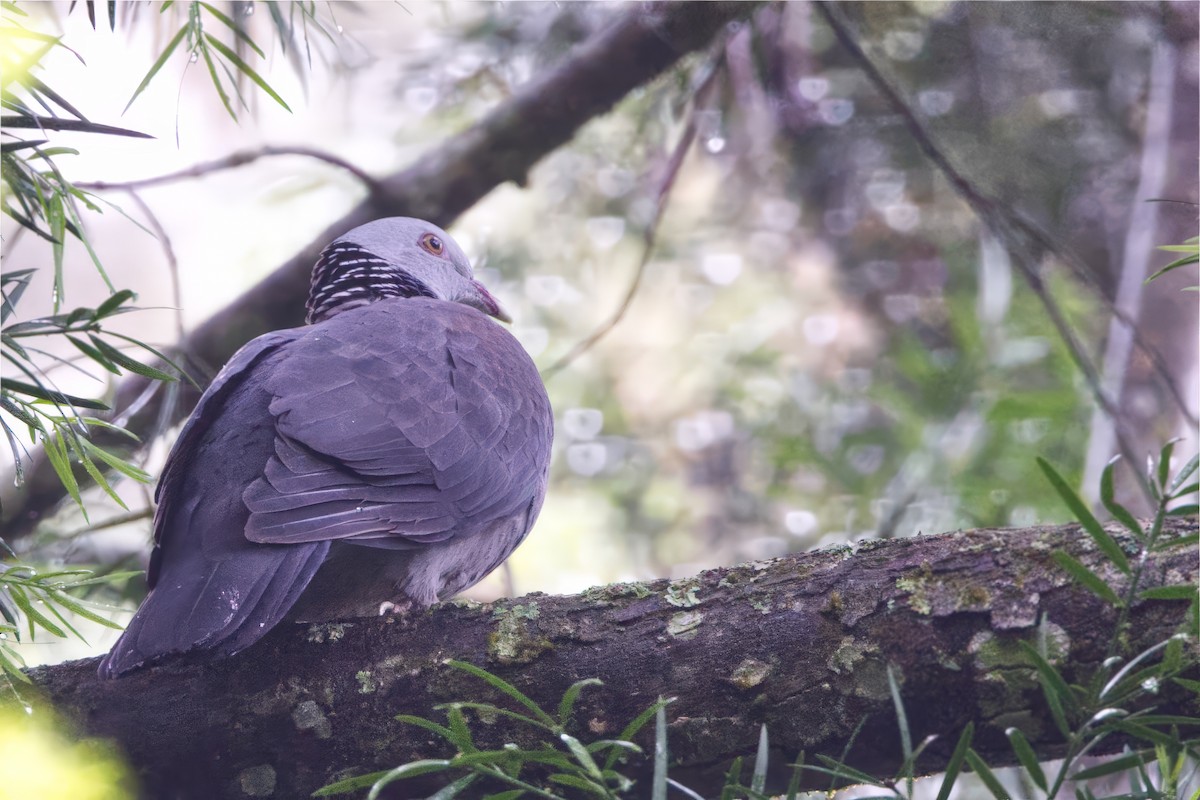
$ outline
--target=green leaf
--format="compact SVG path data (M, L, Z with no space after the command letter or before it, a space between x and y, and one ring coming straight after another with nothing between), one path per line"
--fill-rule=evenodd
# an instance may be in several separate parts
M168 43L158 58L151 67L138 86L122 112L123 115L159 72L183 40L188 30L189 26L185 23ZM166 10L164 5L160 10Z
M942 782L935 800L947 800L956 783L960 771L973 737L974 726L973 722L968 722L964 728L952 753L947 763L942 778Z
M61 590L54 590L48 594L57 604L77 615L108 628L122 630L123 626L108 618L94 612L87 608L77 599Z
M1127 771L1145 763L1145 759L1148 754L1147 751L1130 753L1113 758L1102 763L1079 771L1071 775L1071 780L1076 782L1083 781Z
M79 408L98 410L109 410L109 406L99 401L83 398L10 379L2 379L0 383L0 389L23 394L53 403L70 405Z
M827 769L822 769L814 766L808 767L811 769L826 772L837 777L866 785L878 786L883 785L877 778L822 754L815 756L826 765Z
M29 627L30 640L35 640L34 624L43 628L55 636L62 638L66 638L66 633L38 610L34 606L28 597L24 586L8 584L9 595L18 608L25 614Z
M1009 795L990 768L973 748L968 748L966 758L972 770L986 786L996 800L1011 800Z
M1115 464L1119 457L1110 461L1102 472L1100 492L1102 503L1112 516L1140 539L1144 538L1144 532L1140 524L1126 508L1115 500L1113 475ZM1118 546L1117 550L1124 558L1124 554Z
M324 797L346 793L369 787L388 774L392 770L386 770L344 779L327 785L312 793L311 797Z
M264 53L247 33L227 16L209 3L205 2L200 2L201 6L212 14L217 19L228 27L241 39L261 58L266 58Z
M578 789L599 797L609 797L611 796L605 788L581 777L575 775L563 773L556 773L549 776L549 781L562 785Z
M424 774L444 771L451 766L449 761L443 760L427 760L414 761L401 766L387 772L373 784L368 795L368 800L377 800L385 787L398 780L405 778L414 777Z
M1191 517L1200 514L1200 505L1192 504L1186 504L1188 505L1178 506L1171 509L1166 512L1168 516L1177 517Z
M477 751L460 704L452 704L447 710L448 723L451 734L451 741L457 749L466 754Z
M97 349L77 337L67 334L66 338L78 349L91 360L110 372L114 374L120 374L120 369L108 359Z
M1168 489L1168 496L1173 497L1179 494L1179 487L1195 473L1200 466L1200 455L1195 455L1181 469L1172 481Z
M592 779L604 782L600 769L593 759L591 754L578 739L564 732L559 735L560 740L565 744L571 753Z
M82 436L74 435L67 440L76 460L99 487L122 508L128 511L128 507L115 492L105 477L99 470L88 456L81 442L86 441Z
M642 728L648 723L650 719L655 718L659 710L675 700L672 698L664 699L660 697L656 702L650 705L625 727L616 739L623 741L631 741ZM604 769L611 769L621 755L620 750L612 750L605 762Z
M44 450L53 468L69 495L79 507L86 521L87 513L81 498L78 484L72 471L67 455L65 446L57 433L43 439Z
M173 382L179 380L176 376L149 366L133 359L94 334L89 334L90 341L104 356L118 365L137 374L156 380L166 382Z
M1045 775L1032 748L1020 730L1014 727L1009 727L1005 733L1019 762L1033 781L1044 793L1048 789Z
M1079 522L1102 550L1123 574L1129 575L1132 570L1122 549L1103 528L1078 495L1046 460L1039 456L1036 461L1048 480Z
M94 318L98 320L112 314L126 302L137 297L134 292L130 290L122 290L113 294L103 302L97 308L94 313Z
M764 791L768 768L769 744L767 727L764 723L760 728L760 734L751 781L751 791L760 793Z
M142 483L149 483L153 480L151 475L133 464L96 445L88 439L80 437L79 442L89 455L103 462L120 473L132 479Z
M1055 551L1052 555L1055 561L1061 567L1078 582L1086 588L1115 607L1120 607L1123 603L1112 588L1101 578L1072 556L1064 551Z
M448 741L453 742L453 733L450 729L430 720L420 717L404 714L400 714L395 717L395 719L404 723L420 727L434 733Z
M576 682L570 686L561 699L558 710L558 719L560 727L565 727L568 723L575 704L583 689L589 686L602 686L603 682L595 678L589 678Z
M668 764L669 754L667 725L664 699L660 697L655 705L655 735L654 762L651 785L651 800L666 800L667 794Z
M1144 600L1177 600L1190 601L1196 597L1198 589L1194 586L1162 586L1144 590L1140 592L1139 597Z
M216 50L228 60L241 72L257 85L283 108L291 114L291 109L277 93L266 83L264 79L239 57L236 53L210 34L205 33L204 38L212 48Z
M484 680L490 685L526 707L546 726L553 728L555 720L538 706L534 701L518 690L515 686L501 678L468 662L451 660L446 663L452 667L469 673Z

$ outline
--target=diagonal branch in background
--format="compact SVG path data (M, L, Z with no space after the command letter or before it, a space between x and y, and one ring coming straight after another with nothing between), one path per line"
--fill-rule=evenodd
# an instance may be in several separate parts
M223 364L241 344L264 332L301 325L310 269L325 244L352 228L382 216L418 216L445 227L495 187L510 180L522 185L534 164L568 140L589 120L608 111L630 91L656 78L687 54L704 48L730 22L747 17L760 5L756 2L677 2L634 5L619 13L612 24L577 47L560 66L531 81L474 126L453 137L408 168L377 180L381 188L325 229L274 272L188 336L183 348L202 364ZM28 532L64 495L51 466L43 459L32 466L22 491L4 499L2 515L4 535L12 538ZM128 428L147 440L158 414L158 400L150 399L129 419ZM128 378L119 385L115 406L119 410L129 406L148 388L145 378ZM187 412L198 397L193 393L180 404L178 417ZM0 480L0 491L9 492L13 480Z
M1106 392L1098 371L1068 323L1062 310L1046 288L1039 267L1043 252L1051 253L1070 267L1073 273L1092 290L1111 313L1130 328L1138 345L1151 360L1184 418L1195 425L1196 421L1161 356L1140 334L1135 323L1105 295L1085 268L1048 234L1021 213L982 193L951 163L948 157L935 143L931 133L866 53L835 9L835 4L821 1L816 6L839 40L871 81L902 118L918 145L975 213L1014 256L1014 262L1045 309L1051 322L1070 353L1073 361L1085 378L1097 403L1114 423L1114 433L1125 459L1132 464L1141 462L1130 441L1119 409ZM1134 474L1152 503L1145 477L1135 469Z
M339 168L353 175L373 194L377 194L383 190L375 178L360 168L346 160L327 152L313 148L290 146L265 146L257 149L236 152L222 158L200 163L178 171L148 178L117 182L104 181L82 182L74 184L77 188L89 191L124 190L128 191L159 186L182 180L201 177L213 173L243 166L267 157L290 156L301 156L323 162Z
M718 54L707 67L703 78L694 92L693 103L685 128L668 161L658 189L654 216L643 232L642 254L634 275L621 302L611 315L590 334L575 344L571 349L541 372L546 380L556 374L586 352L618 325L628 311L639 289L654 248L657 232L679 172L697 134L697 115L706 105L712 89L721 70L722 57Z

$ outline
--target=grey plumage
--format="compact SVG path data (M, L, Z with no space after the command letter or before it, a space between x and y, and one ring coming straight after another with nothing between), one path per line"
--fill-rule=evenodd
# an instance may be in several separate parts
M544 499L552 433L551 409L536 368L513 337L485 315L506 319L497 302L473 278L465 256L443 231L420 220L393 218L364 225L331 244L314 269L309 301L309 326L262 335L237 352L205 392L170 454L156 491L155 544L147 577L152 590L100 668L101 675L113 677L169 653L202 649L226 656L246 648L283 619L319 620L374 613L385 600L426 606L471 586L500 564L529 532Z

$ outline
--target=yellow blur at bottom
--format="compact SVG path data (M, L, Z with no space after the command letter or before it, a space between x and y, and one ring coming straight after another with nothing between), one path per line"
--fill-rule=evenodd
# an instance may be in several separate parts
M129 800L135 796L129 770L114 751L99 740L81 740L72 736L66 725L45 708L35 708L31 714L18 707L0 708L0 800Z

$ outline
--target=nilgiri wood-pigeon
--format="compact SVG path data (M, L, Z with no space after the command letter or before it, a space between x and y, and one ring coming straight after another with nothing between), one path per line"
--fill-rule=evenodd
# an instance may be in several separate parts
M308 304L308 326L260 335L237 352L207 389L170 452L156 491L155 544L147 576L151 591L98 670L112 678L166 654L199 649L226 656L250 646L283 619L314 621L376 614L385 602L423 607L469 588L505 560L529 532L544 500L553 426L549 401L535 366L515 339L487 316L508 320L498 303L474 277L464 253L443 230L412 218L389 218L362 225L327 246L314 268Z

